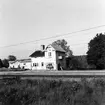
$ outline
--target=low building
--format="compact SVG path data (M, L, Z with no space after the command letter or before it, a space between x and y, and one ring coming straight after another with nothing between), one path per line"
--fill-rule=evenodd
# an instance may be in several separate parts
M20 59L22 60L10 61L9 62L9 68L13 68L24 69L31 69L31 59Z
M23 59L22 61L21 59L21 63L20 67L24 69L31 69L31 59Z
M65 54L65 50L60 46L56 44L51 44L46 47L43 45L42 44L42 49L40 50L35 51L35 52L30 55L32 63L32 70L63 70L64 69L66 65Z
M9 61L9 68L19 68L19 64L21 63L17 60L15 61Z

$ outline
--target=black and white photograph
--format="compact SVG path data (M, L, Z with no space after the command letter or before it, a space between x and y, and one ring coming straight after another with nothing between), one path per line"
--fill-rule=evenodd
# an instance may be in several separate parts
M0 105L105 105L105 0L0 0Z

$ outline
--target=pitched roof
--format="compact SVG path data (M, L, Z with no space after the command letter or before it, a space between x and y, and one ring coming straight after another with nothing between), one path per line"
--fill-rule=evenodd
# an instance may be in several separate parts
M36 51L29 56L30 57L43 57L45 54L45 49L44 51L38 50ZM63 52L65 53L66 51L59 45L52 43L54 44L50 44L56 51ZM49 46L49 45L48 44L48 46ZM46 48L47 48L47 47L46 46Z
M9 64L12 64L16 62L17 61L9 61Z
M31 59L18 59L20 60L10 61L8 62L11 64L12 64L16 62L21 62L22 64L22 62L26 63L27 62L31 62Z
M29 56L31 57L43 57L45 55L43 51L39 50L36 51Z
M20 62L31 62L31 59L19 59L21 60L17 60Z
M53 43L53 44L50 45L57 51L62 52L66 52L61 46Z

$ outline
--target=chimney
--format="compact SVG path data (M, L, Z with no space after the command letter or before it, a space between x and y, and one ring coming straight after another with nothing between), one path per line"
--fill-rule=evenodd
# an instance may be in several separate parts
M45 45L41 45L41 51L44 51L45 49Z

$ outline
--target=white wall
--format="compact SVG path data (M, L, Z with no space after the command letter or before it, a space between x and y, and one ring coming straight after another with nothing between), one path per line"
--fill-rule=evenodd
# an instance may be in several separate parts
M17 68L19 67L17 66L21 63L17 61L11 64L9 64L9 68L14 68L12 67Z
M25 69L32 69L31 66L31 62L26 62L25 67L24 65Z
M17 61L11 64L10 62L9 67L10 68L14 68L12 67L17 68L18 68L19 64L20 66L20 67L22 70L24 66L24 69L31 69L31 62L19 62Z
M38 69L39 70L46 69L46 65L45 64L46 64L46 60L45 57L38 57L36 58L31 58L32 62L32 70L37 70ZM38 66L33 66L34 63L38 63ZM44 66L42 67L41 63L43 62L44 64Z

